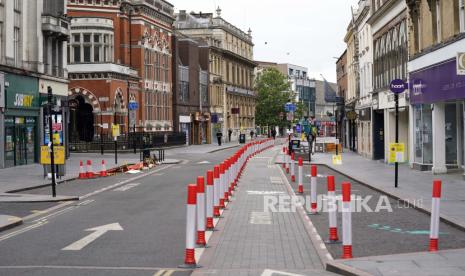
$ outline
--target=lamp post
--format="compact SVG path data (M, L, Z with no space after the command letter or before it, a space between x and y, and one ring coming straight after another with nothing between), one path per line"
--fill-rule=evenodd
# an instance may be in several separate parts
M48 112L49 118L48 116L49 129L49 133L50 155L51 166L52 188L52 196L56 198L56 187L55 170L54 149L53 132L53 128L52 124L53 124L52 114L53 98L52 89L49 85L47 88L48 104Z

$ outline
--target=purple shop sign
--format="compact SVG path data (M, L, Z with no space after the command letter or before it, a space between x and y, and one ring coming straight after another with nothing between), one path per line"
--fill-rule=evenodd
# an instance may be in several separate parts
M395 79L391 81L390 85L390 89L394 94L398 94L402 93L406 90L408 86L407 85L403 80L399 79Z
M410 104L428 104L450 100L465 99L465 76L457 75L456 59L422 70L410 74Z

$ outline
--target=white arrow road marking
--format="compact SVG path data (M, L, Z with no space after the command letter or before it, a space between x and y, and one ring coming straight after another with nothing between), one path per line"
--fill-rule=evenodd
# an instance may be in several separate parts
M271 276L275 274L279 275L292 276L302 276L304 275L292 273L280 271L274 270L265 269L261 275L262 276Z
M123 229L119 223L112 223L114 224L109 224L93 228L87 229L84 231L92 231L94 232L77 241L62 249L62 250L75 251L83 249L86 246L91 243L104 234L109 231L122 231Z
M132 183L125 185L121 187L117 188L112 191L115 191L124 192L129 190L140 185L140 183Z
M196 163L198 164L210 164L210 162L208 161L202 161L200 162Z

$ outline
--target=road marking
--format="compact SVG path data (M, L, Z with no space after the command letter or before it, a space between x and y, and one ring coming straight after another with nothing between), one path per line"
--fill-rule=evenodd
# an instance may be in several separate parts
M176 271L173 270L169 270L162 276L170 276Z
M129 190L140 185L140 183L129 183L131 184L127 184L121 187L115 189L112 191L124 192Z
M261 275L262 276L273 276L275 274L287 276L304 276L304 275L292 273L281 271L266 269L266 271L265 269Z
M123 270L146 271L169 271L167 272L174 271L172 272L180 271L178 272L185 271L192 271L189 269L176 269L170 268L148 267L113 267L91 266L70 266L50 265L27 265L23 266L0 266L0 269L35 269L42 268L51 269L66 269L89 270Z
M200 162L196 163L198 164L211 164L211 162L207 161L202 161Z
M272 223L272 218L270 213L268 212L258 212L252 211L250 215L249 223L251 224L264 225L271 225Z
M160 270L156 272L153 276L162 276L165 272L165 270Z
M247 191L247 194L250 195L270 195L285 194L284 192L280 191Z
M94 232L77 241L62 249L62 250L73 251L77 251L82 249L106 233L106 232L111 231L122 231L123 229L119 223L111 223L113 224L109 224L93 228L87 229L84 231L92 231Z
M16 231L14 231L0 237L0 241L6 240L7 239L18 235L46 224L49 223L46 221L40 221L42 222L37 222L37 223L20 229Z

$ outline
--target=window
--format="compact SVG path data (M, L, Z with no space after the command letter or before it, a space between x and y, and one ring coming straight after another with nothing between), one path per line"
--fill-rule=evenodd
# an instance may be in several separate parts
M81 62L81 47L79 46L73 46L73 54L74 52L73 61L74 63L78 63Z
M80 34L74 34L73 37L73 42L77 42L76 43L80 42Z
M14 61L15 65L18 65L20 57L20 29L17 27L15 27L14 30Z
M433 21L433 37L435 38L435 42L437 43L441 42L442 38L442 34L441 29L442 28L441 23L441 3L439 0L435 0L437 1L434 1L434 6L432 11Z
M84 62L91 62L91 46L85 46L83 47L84 53Z
M21 8L22 0L14 0L14 10L17 11L21 11Z
M84 42L85 43L90 43L91 41L91 34L85 34L83 35L84 39L83 38Z

